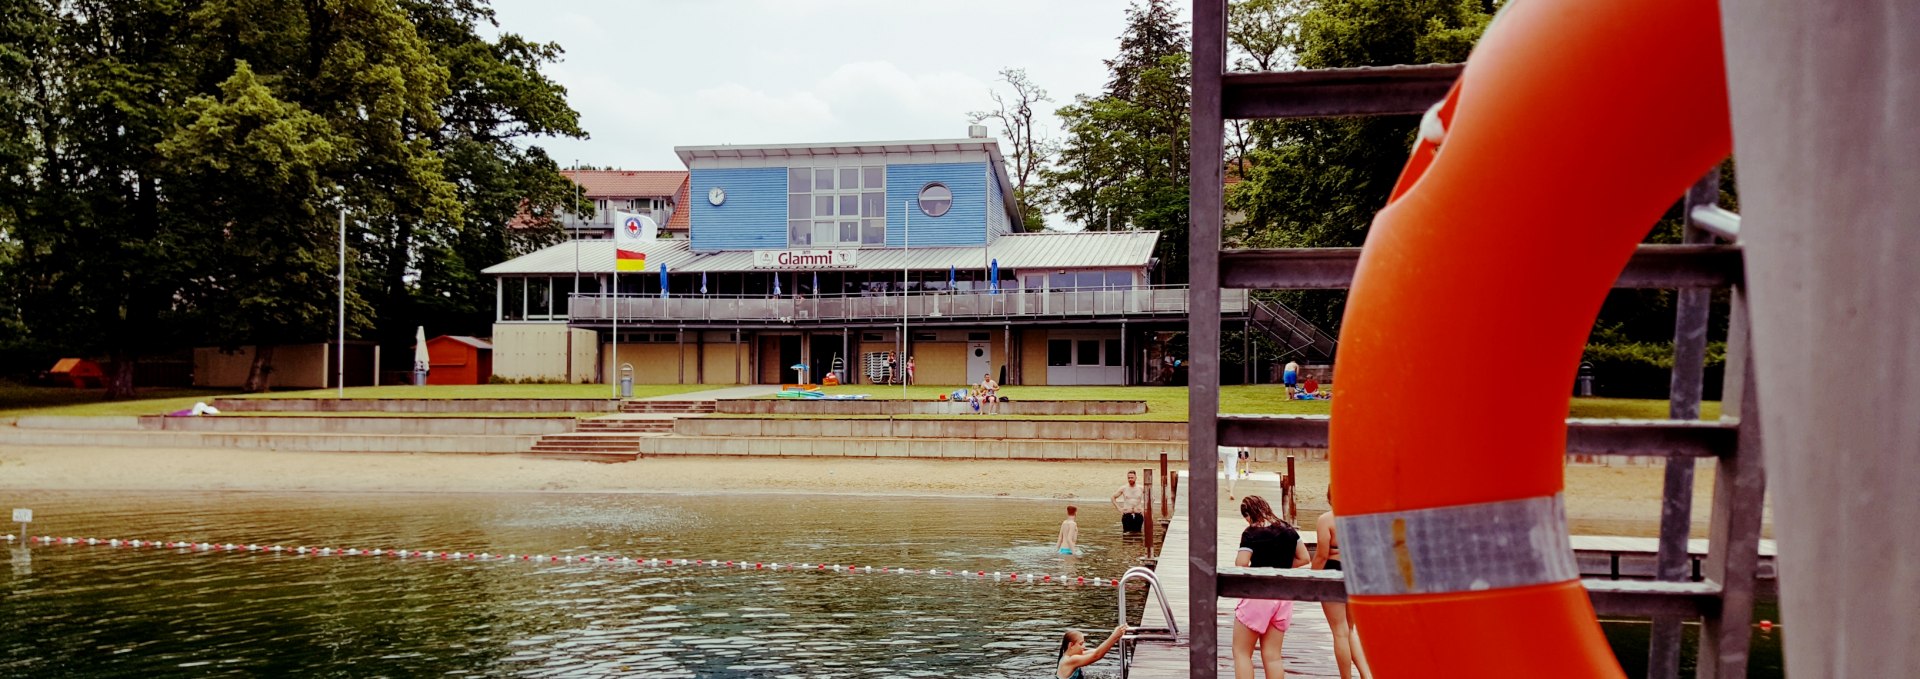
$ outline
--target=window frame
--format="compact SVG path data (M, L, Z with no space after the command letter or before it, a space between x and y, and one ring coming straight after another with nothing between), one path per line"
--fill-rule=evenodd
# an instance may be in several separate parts
M788 247L884 247L886 243L886 165L861 163L854 165L833 164L823 165L794 165L787 168L788 189L787 196ZM818 225L827 222L835 223L831 241L821 241ZM869 194L878 194L879 214L868 216ZM856 224L852 239L843 238L841 228L847 221ZM846 174L856 179L856 186L846 186ZM807 239L797 238L804 221ZM867 180L878 178L878 186L867 186ZM825 182L833 183L831 188L821 188ZM804 206L799 202L805 196Z

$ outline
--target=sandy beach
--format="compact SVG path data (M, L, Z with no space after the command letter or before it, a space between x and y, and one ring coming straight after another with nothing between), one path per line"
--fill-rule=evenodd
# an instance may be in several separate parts
M1015 498L1078 501L1097 510L1124 480L1125 471L1144 465L1114 462L1073 462L807 459L803 458L657 458L619 464L531 459L514 456L266 452L223 449L33 447L0 447L0 490L117 490L483 492L556 492L815 493ZM1662 470L1656 467L1567 467L1567 509L1576 534L1654 535L1657 529ZM1300 462L1300 517L1307 522L1325 508L1326 462ZM1700 467L1694 515L1696 535L1703 535L1712 485L1711 466Z

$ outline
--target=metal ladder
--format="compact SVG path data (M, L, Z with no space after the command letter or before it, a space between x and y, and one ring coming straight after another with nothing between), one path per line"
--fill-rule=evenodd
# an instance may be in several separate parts
M1143 640L1179 642L1180 636L1177 621L1153 570L1147 567L1135 566L1124 573L1116 587L1118 602L1118 623L1125 624L1127 620L1127 601L1125 583L1137 578L1148 582L1150 592L1160 605L1167 627L1134 627L1120 639L1120 678L1126 679L1130 670L1132 652L1135 642Z

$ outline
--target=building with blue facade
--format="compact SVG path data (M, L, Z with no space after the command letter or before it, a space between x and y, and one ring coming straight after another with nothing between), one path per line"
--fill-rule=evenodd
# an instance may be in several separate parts
M833 371L844 383L888 382L887 355L914 358L918 384L975 384L988 374L1004 384L1141 384L1174 380L1161 340L1186 328L1187 288L1154 284L1156 231L1024 233L998 142L983 135L959 139L831 144L685 146L675 150L689 172L688 234L646 243L646 274L614 273L614 244L606 240L578 240L552 246L484 270L496 279L495 373L508 378L608 380L630 365L638 383L790 383L803 381L794 365L807 364L813 382ZM1231 318L1249 319L1254 303L1239 291L1226 291L1223 307Z

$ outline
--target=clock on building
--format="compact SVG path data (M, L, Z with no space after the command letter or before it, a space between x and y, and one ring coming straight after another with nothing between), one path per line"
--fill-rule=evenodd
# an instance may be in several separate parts
M708 194L708 199L711 205L718 206L724 203L726 194L722 188L718 187L712 187Z

